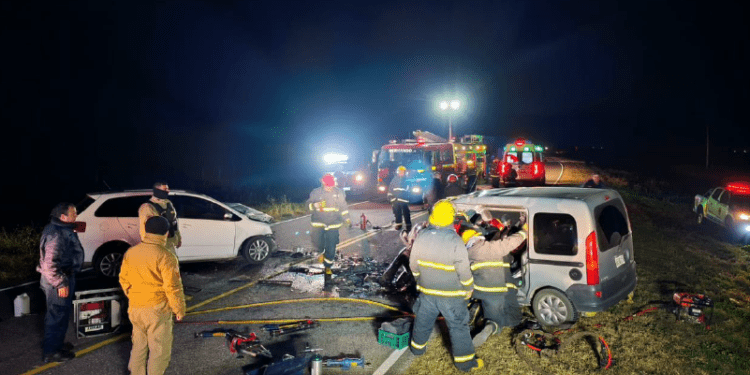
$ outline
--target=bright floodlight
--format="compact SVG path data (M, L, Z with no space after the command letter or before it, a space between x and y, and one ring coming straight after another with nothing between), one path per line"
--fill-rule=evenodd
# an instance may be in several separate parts
M450 104L450 107L454 110L455 110L459 109L460 105L460 101L458 100L452 100Z
M440 105L441 110L445 110L447 109L449 105L447 101L442 101L441 100Z
M326 164L332 164L345 162L348 160L348 156L344 154L332 153L328 153L323 156L323 158Z

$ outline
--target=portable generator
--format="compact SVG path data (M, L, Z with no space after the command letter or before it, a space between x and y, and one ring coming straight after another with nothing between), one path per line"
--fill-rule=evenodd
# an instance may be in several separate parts
M708 328L710 328L710 324L713 313L713 309L714 305L712 300L708 296L701 294L697 294L682 292L676 292L673 296L673 301L675 304L673 311L678 320L681 319L695 323L702 323ZM708 309L708 315L706 314Z

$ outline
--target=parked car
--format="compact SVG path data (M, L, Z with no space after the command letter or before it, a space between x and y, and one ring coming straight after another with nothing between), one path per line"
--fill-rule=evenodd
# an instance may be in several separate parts
M577 321L580 314L589 315L606 310L632 295L637 283L636 264L634 258L632 233L625 205L620 195L615 190L565 187L519 187L485 190L457 197L454 201L457 209L463 211L474 210L486 221L494 219L519 222L522 214L528 219L529 238L525 250L517 260L518 268L511 271L521 273L523 283L518 292L519 304L531 307L539 323L548 326L557 326Z
M750 183L744 182L734 182L721 187L717 187L710 189L703 195L696 195L694 201L694 206L693 210L696 214L698 224L701 225L709 221L725 228L732 239L747 238L750 234Z
M241 255L250 263L263 263L276 248L273 232L268 222L268 216L243 205L234 204L230 206L208 196L188 191L172 190L169 198L173 203L178 215L179 226L182 237L182 246L176 250L180 262L228 259ZM97 193L90 193L77 207L79 213L76 228L85 252L84 262L91 265L98 274L110 278L117 277L124 252L130 247L140 242L138 208L151 197L151 190L132 190L128 191Z

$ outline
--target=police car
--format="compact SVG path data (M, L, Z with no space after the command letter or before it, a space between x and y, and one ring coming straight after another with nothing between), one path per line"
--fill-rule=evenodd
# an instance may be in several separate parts
M696 214L696 221L700 225L710 222L725 228L732 239L746 238L750 237L750 182L733 182L726 185L710 189L703 195L698 194L695 197L693 210Z

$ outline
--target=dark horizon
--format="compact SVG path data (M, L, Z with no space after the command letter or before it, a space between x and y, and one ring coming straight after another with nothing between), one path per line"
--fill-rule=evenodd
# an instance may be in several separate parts
M750 150L748 115L746 8L734 2L661 1L553 1L387 2L359 4L341 1L175 2L158 1L69 3L38 1L5 3L2 9L4 52L2 75L5 172L1 192L10 201L4 223L45 222L48 210L58 201L76 201L89 192L107 189L148 188L156 180L167 180L172 187L240 198L304 190L316 184L324 152L343 152L362 162L392 137L405 138L416 128L447 136L447 118L436 109L439 99L459 97L465 105L453 118L455 134L481 134L503 140L527 137L555 149L600 148L596 159L645 171L682 164L705 165L706 129L710 129L711 162L747 170L748 158L736 156L735 150Z

